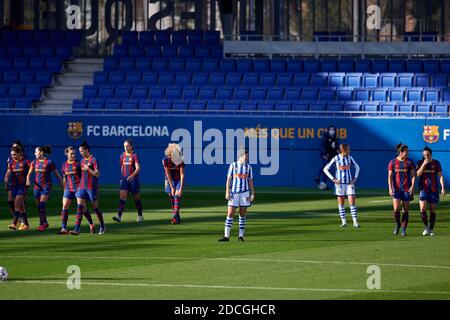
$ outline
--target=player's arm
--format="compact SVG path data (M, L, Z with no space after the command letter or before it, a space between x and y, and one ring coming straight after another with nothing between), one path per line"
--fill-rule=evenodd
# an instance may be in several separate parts
M8 168L5 174L4 181L4 186L6 191L8 188L7 183L8 185L9 178L12 172L13 171L9 168Z
M393 196L394 194L393 181L392 176L393 170L389 169L388 172L388 183L389 191L389 195Z
M415 168L412 168L411 173L412 178L411 179L411 186L408 192L411 196L414 192L415 184L417 176L416 177L416 172Z
M135 178L140 172L140 163L139 163L137 155L136 154L134 163L135 165L135 171L126 179L129 181Z
M227 177L226 184L226 188L225 199L228 200L230 199L230 189L231 179L232 179L231 175L228 175Z
M31 185L30 177L34 170L34 168L33 161L30 165L29 170L27 174L26 181L26 185L29 186Z
M351 184L355 184L358 178L360 171L360 167L354 159L355 158L351 157L351 160L355 168L355 175L351 182Z
M249 186L251 194L250 195L250 200L252 203L255 199L255 191L253 179L249 179Z
M420 177L422 176L423 172L424 171L426 166L429 162L428 159L424 159L421 166L419 168L418 166L417 172L417 176Z
M164 165L164 169L166 180L169 185L171 191L171 195L175 195L175 192L174 187L172 181L170 177L169 169L165 166Z
M336 159L334 158L324 167L323 171L329 178L331 180L336 184L340 184L340 181L334 177L333 176L330 172L329 170L334 163L335 163Z
M443 198L446 194L445 186L444 181L444 177L441 170L440 172L439 170L438 174L441 187L441 195Z
M83 168L83 169L87 171L93 176L97 178L100 176L100 172L96 164L94 164L94 169L91 169L86 163Z
M180 168L180 189L176 191L176 194L180 197L182 196L183 192L184 184L185 172L185 168L186 167L182 166Z

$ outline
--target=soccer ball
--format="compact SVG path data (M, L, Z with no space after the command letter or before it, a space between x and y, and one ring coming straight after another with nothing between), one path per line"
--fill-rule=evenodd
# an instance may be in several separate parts
M326 183L322 182L320 182L318 186L319 189L321 190L325 190L327 187Z
M5 268L1 266L0 267L0 281L6 281L8 278L8 273L6 269L7 268Z

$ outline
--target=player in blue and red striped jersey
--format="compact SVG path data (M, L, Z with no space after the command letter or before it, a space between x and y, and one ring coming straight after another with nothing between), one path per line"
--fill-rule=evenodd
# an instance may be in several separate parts
M98 160L90 153L90 147L85 140L79 147L79 151L82 157L80 164L82 172L80 182L76 191L77 205L76 223L74 231L73 229L69 234L76 235L80 234L80 231L83 214L87 205L87 201L91 202L93 210L96 214L100 225L100 229L99 234L103 234L106 232L106 228L103 217L103 214L98 205L98 179L100 175L100 172Z
M121 178L120 181L119 202L117 215L113 217L113 220L117 222L121 222L123 212L129 192L133 195L138 215L137 222L140 223L143 221L142 208L142 204L140 194L140 188L138 175L140 171L140 165L138 155L134 151L133 141L127 139L124 143L124 151L120 157Z
M434 229L436 218L436 207L439 201L439 183L441 187L440 195L443 197L446 194L442 169L440 162L432 158L432 149L428 147L424 147L423 152L423 159L417 162L417 175L419 178L419 193L421 217L422 221L425 226L423 233L424 236L428 235L433 236L434 234ZM430 219L428 223L427 211L427 205L429 205L430 211Z
M165 156L162 161L163 166L165 174L165 190L169 197L171 201L172 211L172 215L171 224L177 224L181 223L180 212L180 204L183 193L184 188L185 166L182 157L181 149L178 144L169 144L165 151Z
M30 177L33 172L35 172L34 187L34 198L39 212L40 224L37 230L42 231L49 227L46 215L46 202L48 201L51 191L52 186L51 173L53 172L60 182L61 186L63 186L62 178L57 170L53 161L49 157L51 151L51 147L47 145L48 146L40 146L35 149L35 155L36 159L31 162L30 168L27 177L27 186L31 185Z
M26 178L30 165L30 161L23 154L23 150L19 147L11 147L11 161L9 162L9 166L4 179L5 187L10 183L10 189L12 193L12 197L14 200L14 218L13 222L8 228L16 231L19 218L22 222L18 230L24 231L29 230L29 225L25 207L24 199L27 191Z
M388 166L388 179L389 193L393 199L393 205L394 217L396 222L396 226L394 230L394 235L398 234L401 226L402 228L402 236L406 236L406 230L409 219L409 204L413 199L416 176L415 166L412 160L408 159L408 146L400 143L397 147L398 156L392 160L390 162ZM400 220L400 212L403 208L403 214Z
M63 179L64 191L62 204L61 219L61 230L57 232L57 234L64 235L70 233L67 229L68 213L71 204L74 199L76 199L76 194L77 188L79 184L81 175L81 170L80 163L76 159L75 152L76 154L75 147L70 146L65 149L65 155L67 156L67 160L62 165L61 170ZM88 220L90 227L91 233L95 233L95 226L92 219L90 212L85 208L84 215Z
M8 207L11 214L13 217L15 214L15 208L14 199L12 195L12 190L11 181L8 181L7 185L6 186ZM11 147L17 147L21 149L22 151L23 156L27 159L26 155L24 153L24 149L22 144L20 140L15 140ZM8 170L10 162L12 161L12 157L10 153L5 164L7 164L5 174L6 176L6 171ZM11 176L10 174L9 180L11 180ZM25 203L25 210L26 208L26 201Z

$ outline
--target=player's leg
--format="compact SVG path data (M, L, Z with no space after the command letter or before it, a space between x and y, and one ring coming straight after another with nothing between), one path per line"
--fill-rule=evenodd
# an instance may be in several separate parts
M56 233L59 234L68 234L67 228L68 216L70 206L72 201L68 196L66 192L65 193L63 197L61 215L61 230Z
M15 196L13 203L14 207L13 206L14 210L13 215L13 220L12 224L8 225L8 228L11 230L17 230L17 226L20 216L19 210L18 207L19 206L18 201L18 196Z
M239 210L239 232L238 241L244 241L244 237L246 225L246 220L247 208L249 207L240 207Z
M353 222L353 227L356 228L360 228L357 212L356 199L355 195L349 195L348 198L351 214Z
M431 203L429 204L430 208L430 219L429 230L429 234L430 236L434 236L435 235L434 230L435 225L436 221L436 211L437 203Z
M125 180L125 183L121 182L121 186L119 192L119 202L116 216L113 217L113 220L119 223L121 222L122 217L129 191L127 186L125 185L127 184Z
M15 214L15 200L13 196L13 191L12 193L11 187L8 182L7 189L7 198L8 208L12 216L16 215Z
M45 229L49 227L48 220L47 222L46 208L46 204L48 200L49 196L49 191L44 191L41 195L39 199L38 210L39 210L40 226L38 227L38 231L45 231Z
M396 226L394 230L394 235L396 235L399 233L401 225L401 212L400 214L401 208L401 200L394 197L393 200L393 215L395 220Z
M406 236L406 230L408 225L409 219L409 205L410 203L411 202L403 200L402 203L403 212L401 220L402 230L402 236Z
M225 222L224 235L223 237L218 240L220 241L229 241L229 239L233 222L237 206L236 207L233 203L233 198L230 198L228 207L226 220ZM235 195L235 198L237 198L237 195ZM231 202L231 206L230 204Z
M343 196L337 196L338 207L340 219L341 219L341 223L340 227L345 227L347 226L346 217L345 201L345 197Z
M18 194L16 197L16 206L20 214L20 217L22 222L19 228L20 231L25 231L29 230L29 225L28 218L26 210L25 196L26 194L26 188L24 188L24 190L23 194Z
M171 219L172 224L179 224L181 223L180 210L181 201L181 197L177 195L173 196L172 197L172 221ZM179 190L181 186L181 182L179 181L173 181L175 190L177 191Z
M92 205L93 211L95 212L100 225L99 235L100 234L104 234L106 231L106 227L104 221L103 214L99 207L99 204L96 193L92 192L91 193L90 198Z
M136 221L139 223L143 222L143 210L142 205L141 196L140 192L137 192L133 194L135 204L138 216Z
M421 219L425 227L425 228L422 234L425 236L430 234L430 228L428 220L427 211L426 212L428 203L427 202L423 197L422 191L420 194L419 208L420 206Z
M79 235L80 233L82 220L83 218L83 214L85 210L86 206L85 194L85 190L79 189L76 194L77 204L77 208L75 220L75 226L74 230L70 231L70 234L75 235Z

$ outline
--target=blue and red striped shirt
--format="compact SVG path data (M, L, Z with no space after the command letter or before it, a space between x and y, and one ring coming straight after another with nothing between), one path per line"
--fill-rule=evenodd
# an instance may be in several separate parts
M65 177L66 178L65 191L76 192L78 186L80 181L81 171L80 163L76 160L72 162L67 161L63 164L61 169L63 177Z
M426 165L422 175L419 178L419 191L432 192L438 192L438 181L439 179L438 172L442 172L441 165L439 161L433 159L431 162ZM425 160L420 160L417 164L417 170L421 167L424 161Z
M389 162L388 169L390 171L392 171L393 183L393 187L395 191L404 191L408 192L411 187L412 172L415 168L414 163L410 159L406 159L403 161L401 161L396 158Z
M137 154L133 153L129 154L125 152L123 152L120 157L121 174L122 178L127 178L131 175L136 171L136 164L139 164L139 159Z
M93 190L97 190L98 188L98 178L92 175L89 171L85 170L82 170L80 182L78 188L80 189ZM84 165L88 165L91 170L99 170L99 164L97 160L94 156L91 155L88 159L84 158L81 160L80 165L82 169Z
M45 187L52 187L51 172L56 170L56 167L54 163L51 159L46 159L42 160L36 159L31 162L31 167L34 168L35 174L35 183L34 188Z
M180 175L181 168L184 168L185 166L184 162L179 163L181 164L176 165L172 160L170 157L164 157L162 161L163 165L163 167L168 169L169 171L169 175L173 182L174 181L180 181L181 179L181 173Z
M10 177L12 186L21 185L26 185L26 177L28 173L30 165L30 160L24 157L19 161L15 161L12 157L9 163L8 169L10 169L12 173Z

